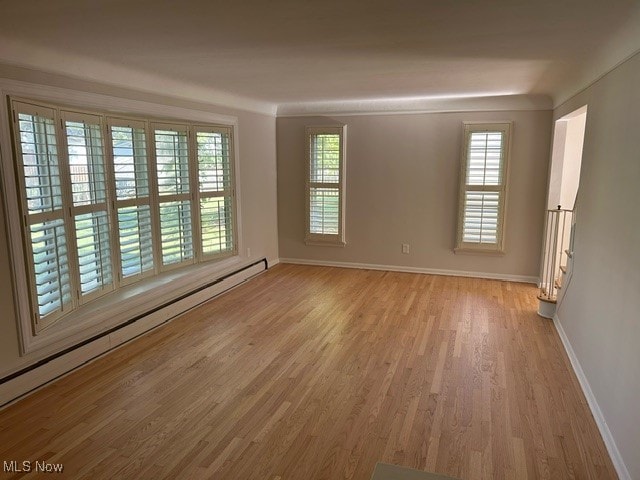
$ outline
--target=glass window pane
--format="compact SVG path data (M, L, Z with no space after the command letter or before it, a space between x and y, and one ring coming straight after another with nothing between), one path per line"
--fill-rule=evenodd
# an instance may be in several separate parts
M310 170L310 181L316 183L338 183L340 179L340 134L315 134L311 135Z
M474 185L494 186L502 184L503 140L503 132L472 132L470 135L467 157L466 185Z
M192 259L194 256L193 249L190 201L179 201L177 202L168 202L160 204L160 220L161 232L162 260L164 265L173 264Z
M309 203L310 201L309 223L310 233L317 234L326 234L337 235L339 231L339 208L340 204L339 197L339 190L336 188L312 188L310 190L310 194Z
M30 230L33 258L35 291L37 299L37 313L40 318L54 312L63 310L65 305L71 303L71 294L69 274L69 268L64 223L62 219L50 221L30 225Z
M150 207L147 205L140 206L124 207L118 209L118 224L122 277L126 278L144 273L153 269L152 231Z
M229 155L229 135L215 132L196 132L197 143L199 182L199 186L200 192L221 192L227 190L231 187L231 169Z
M149 196L149 184L145 133L143 129L124 126L111 126L111 136L113 148L113 157L115 181L116 199L122 200L145 197Z
M468 243L491 244L497 243L498 238L498 224L500 192L481 192L467 191L465 194L465 200L463 226L463 241Z
M56 137L53 119L18 113L18 125L26 191L27 207L27 214L46 212L62 208L62 199Z
M61 312L70 307L72 300L70 282L66 234L62 212L62 193L55 125L52 111L50 116L43 116L18 112L16 126L19 138L20 151L26 201L25 207L28 220L27 234L31 244L31 259L33 268L31 280L35 302L33 308L37 318L36 323L41 319L50 315ZM48 220L37 219L34 215L48 213Z
M91 125L80 122L67 121L65 129L67 140L73 199L74 206L104 203L106 199L106 190L103 145L100 125Z
M75 218L77 247L80 279L80 290L83 295L98 290L112 287L112 278L109 236L109 223L107 211L99 211L86 214L78 215Z
M165 195L184 194L189 193L189 167L187 141L187 136L186 132L176 132L172 131L156 130L155 135L156 157L157 166L158 188L160 195Z
M232 210L231 209L232 201L231 197L213 197L211 198L203 198L200 203L201 221L201 229L203 254L211 254L224 252L233 250Z

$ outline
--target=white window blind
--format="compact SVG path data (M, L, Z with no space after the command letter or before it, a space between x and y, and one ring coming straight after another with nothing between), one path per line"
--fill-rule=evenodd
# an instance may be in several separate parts
M113 289L109 219L107 208L107 191L101 117L62 111L68 155L72 201L71 211L75 228L75 255L78 266L80 298L81 303Z
M464 147L462 163L460 206L457 249L503 251L504 216L506 195L506 173L508 158L510 131L510 123L500 124L464 124Z
M338 244L344 244L343 211L344 197L343 193L344 173L344 135L345 127L307 127L306 131L307 143L307 173L306 188L307 220L306 239L308 243L320 242Z
M110 137L113 155L116 220L118 233L120 277L124 283L130 283L154 272L153 239L153 229L150 202L150 180L147 153L145 123L128 120L113 120L109 122Z
M190 177L188 143L188 130L186 126L154 125L156 168L158 189L162 260L163 266L177 265L191 262L194 258L193 231L191 213Z
M69 267L62 195L62 187L55 122L55 111L49 108L14 102L14 126L16 137L17 159L22 198L24 224L27 230L26 250L29 259L33 324L36 332L55 320L72 307L73 302L70 285Z
M69 270L64 222L60 219L30 224L31 239L33 262L33 270L37 300L36 299L37 311L34 312L38 320L49 315L49 320L53 320L56 313L63 313L66 307L71 304L71 294L69 278Z
M23 243L33 330L33 336L95 298L166 269L236 254L237 247L233 136L233 127L184 124L172 125L141 119L118 118L94 112L80 112L32 101L11 99L12 124Z
M203 255L216 255L221 253L233 251L235 243L233 235L234 229L234 191L232 183L231 143L231 130L227 128L213 128L196 127L196 135L198 166L198 185L202 250Z

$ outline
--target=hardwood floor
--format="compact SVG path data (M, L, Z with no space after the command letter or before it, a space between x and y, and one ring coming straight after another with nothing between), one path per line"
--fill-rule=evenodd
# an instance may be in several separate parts
M64 473L57 478L98 478L333 479L369 479L377 460L454 476L461 479L616 478L615 471L552 323L535 315L536 289L532 285L477 279L280 264L264 274L56 382L0 412L0 460L40 460L64 464Z

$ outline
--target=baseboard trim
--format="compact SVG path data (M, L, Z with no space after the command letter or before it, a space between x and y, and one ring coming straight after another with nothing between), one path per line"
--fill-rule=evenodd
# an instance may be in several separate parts
M281 262L280 258L274 258L272 259L268 259L268 267L271 268L271 267L276 265L280 263Z
M53 357L40 365L32 366L24 369L24 373L17 375L11 375L9 379L0 384L0 409L5 407L42 388L48 384L69 374L79 368L98 359L112 351L141 336L171 321L186 312L240 285L254 276L267 270L263 260L226 277L224 277L210 286L199 290L172 303L151 312L132 323L124 325L110 332Z
M577 377L602 437L620 480L631 480L631 476L624 462L602 412L579 361L564 330L557 314L553 316L553 322L568 356L574 371Z
M375 270L390 271L408 273L417 273L437 275L467 277L478 278L538 284L538 277L493 273L438 269L391 265L330 261L292 258L280 258L279 263L292 264L338 267L347 268Z

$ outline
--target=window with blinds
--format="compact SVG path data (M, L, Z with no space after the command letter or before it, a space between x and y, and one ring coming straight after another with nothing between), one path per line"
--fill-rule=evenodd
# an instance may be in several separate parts
M491 124L480 124L466 123L464 127L464 145L462 164L457 250L469 250L503 252L504 215L506 198L506 181L511 123Z
M154 266L153 253L153 231L151 215L150 180L144 122L118 119L110 119L109 124L110 138L113 158L115 210L114 224L117 225L119 253L119 277L122 283L129 283L153 273Z
M170 125L147 120L114 117L94 112L81 112L25 100L11 99L11 111L23 230L25 261L27 267L34 335L93 299L162 271L201 261L237 254L236 209L232 127L184 124Z
M77 270L79 277L80 302L84 303L94 297L113 289L109 220L107 209L107 191L101 118L91 115L62 112L72 195L71 213L75 230L75 247L77 254Z
M200 213L199 217L201 233L203 255L208 255L231 251L234 244L233 194L231 152L231 128L215 128L197 127L196 136L198 163L198 188L200 199Z
M344 216L343 212L344 196L344 139L346 127L307 127L306 132L307 147L306 202L306 243L320 243L344 245Z
M44 327L72 309L74 301L70 287L69 260L67 249L67 234L62 193L62 176L59 158L59 143L55 124L56 114L53 109L15 102L14 107L14 129L16 140L18 179L22 196L22 211L26 242L26 262L30 271L31 302L34 312L34 327Z
M167 266L188 263L194 259L193 231L191 210L190 175L188 145L188 130L186 126L155 125L154 130L156 169L158 185L160 227L161 234L162 266Z

